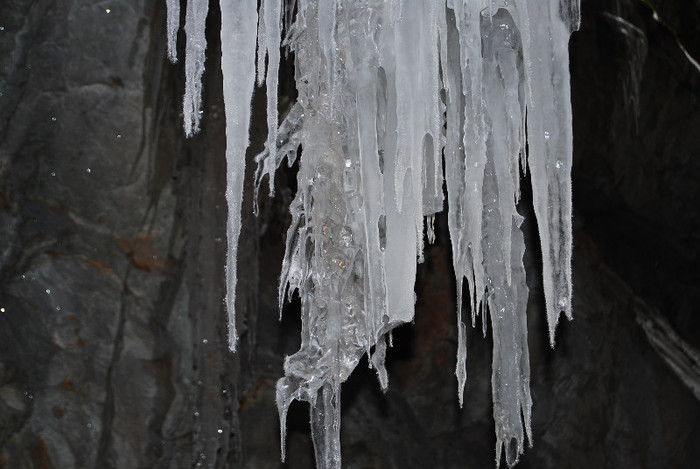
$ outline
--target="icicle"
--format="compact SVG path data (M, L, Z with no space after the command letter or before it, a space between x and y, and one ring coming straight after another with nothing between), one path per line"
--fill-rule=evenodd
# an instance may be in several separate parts
M188 0L187 4L185 30L186 36L185 69L186 77L183 104L183 123L186 136L190 137L199 131L199 125L201 110L202 75L204 71L204 67L206 46L205 27L208 8L208 0Z
M167 41L168 57L172 64L177 62L177 37L180 21L180 5L179 0L167 0Z
M568 59L568 41L571 25L578 26L578 18L560 17L560 5L555 2L535 2L523 0L514 0L514 17L522 25L521 29L527 102L528 163L532 182L534 207L540 235L543 261L543 280L549 329L550 344L554 346L554 335L560 312L564 312L571 320L571 264L572 242L571 173L573 141ZM568 11L578 11L577 2L563 0Z
M237 259L238 241L241 225L241 206L243 195L243 181L245 169L245 155L248 144L248 136L251 111L250 107L255 77L255 50L257 14L256 0L221 0L221 19L222 65L224 101L226 116L226 140L227 183L226 196L228 205L227 232L228 246L226 268L226 303L228 316L229 338L229 348L235 352L237 338L235 318L235 306L237 275Z
M376 370L381 389L386 392L388 388L388 374L385 365L386 351L387 345L384 337L377 342L375 353L372 355L371 362L375 369Z
M266 148L271 151L277 148L278 130L278 98L277 94L280 56L281 28L281 20L282 22L280 0L265 0L264 5L264 20L266 47L268 60L266 80L267 112L268 135L267 139ZM274 171L269 172L269 184L271 194L274 194Z
M572 137L567 45L570 32L579 25L579 0L432 0L428 1L262 0L258 15L255 0L221 0L224 89L227 136L228 249L226 276L230 348L235 349L235 298L237 245L251 98L257 70L257 83L266 82L268 136L264 151L256 157L255 196L266 174L273 195L275 172L285 158L291 166L302 149L278 292L280 316L284 300L296 291L301 299L302 338L300 350L287 358L277 388L282 454L285 459L286 415L292 400L309 401L317 468L340 468L340 388L365 353L384 391L389 384L384 360L392 329L414 318L416 261L422 261L424 232L434 242L434 214L443 208L442 182L446 182L449 207L448 219L457 289L457 392L461 407L466 380L467 338L464 297L465 278L472 326L480 313L484 335L490 318L493 337L492 387L496 428L496 465L504 452L509 467L516 463L527 439L532 443L526 317L527 293L523 263L524 244L517 204L520 197L520 172L529 168L543 257L543 279L551 343L561 310L571 318L571 169ZM186 8L186 82L184 124L187 135L198 131L207 0L190 0ZM278 126L277 103L280 43L295 53L297 101ZM168 54L175 60L179 5L168 0ZM288 35L282 43L282 23Z

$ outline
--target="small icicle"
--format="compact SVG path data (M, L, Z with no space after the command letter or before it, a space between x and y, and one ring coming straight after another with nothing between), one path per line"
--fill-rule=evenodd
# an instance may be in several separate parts
M280 0L265 0L264 5L264 16L265 34L268 62L266 80L267 112L268 135L267 140L266 147L268 151L273 152L277 149L278 129L278 81L280 57L281 27L281 20L282 22ZM274 187L274 177L275 171L269 173L269 183L272 191Z
M177 62L177 37L180 21L180 0L167 0L167 37L168 43L167 47L169 59L173 64Z
M376 344L375 352L372 356L371 361L376 370L381 389L386 392L388 388L388 374L385 366L386 350L387 347L386 340L383 336Z
M204 69L206 46L205 27L208 8L208 0L188 0L187 6L185 30L186 34L185 69L185 92L183 102L183 125L186 136L190 137L199 131L199 125L201 114L202 77Z

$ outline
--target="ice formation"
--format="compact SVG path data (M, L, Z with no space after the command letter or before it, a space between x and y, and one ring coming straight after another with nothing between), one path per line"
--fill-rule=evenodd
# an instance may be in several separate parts
M256 192L266 176L272 194L276 169L287 159L289 166L300 156L297 193L293 202L279 289L280 313L284 299L297 290L302 304L302 344L299 351L286 359L277 392L284 460L286 410L294 399L310 402L312 432L318 468L340 468L340 387L366 353L383 389L389 384L384 362L388 335L394 327L412 320L414 314L416 262L423 259L424 232L432 240L434 215L444 207L443 182L447 186L449 226L457 285L458 354L456 371L460 405L466 380L466 319L462 318L463 302L468 303L473 327L479 314L484 332L490 317L494 342L492 375L497 465L504 449L507 465L515 465L527 439L532 443L526 317L527 291L523 261L524 243L518 209L521 172L530 170L534 208L541 240L544 291L551 344L560 312L571 318L571 182L572 140L567 38L579 23L579 0L261 0L258 12L255 0L221 0L224 92L227 125L228 221L227 295L231 348L235 347L236 252L239 232L243 172L254 80L267 86L268 137L264 152L257 157ZM207 0L188 0L186 12L186 87L184 105L185 132L189 135L198 130ZM280 45L294 52L298 99L279 124L277 103ZM174 61L179 11L177 0L168 0L169 56ZM466 278L469 298L463 301L462 292Z

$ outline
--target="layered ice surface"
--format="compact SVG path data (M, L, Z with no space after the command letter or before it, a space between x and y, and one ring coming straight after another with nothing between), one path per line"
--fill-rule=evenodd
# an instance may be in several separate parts
M416 262L423 261L424 232L431 240L433 215L443 209L445 184L450 210L448 217L457 286L458 353L456 371L460 405L466 380L466 323L491 325L494 343L492 376L497 465L504 452L507 465L515 464L531 434L526 308L528 295L523 264L524 242L518 210L521 173L530 171L535 215L540 234L545 298L551 343L561 311L571 318L571 178L572 140L567 38L579 22L579 0L295 0L261 0L258 12L255 0L221 0L224 90L227 123L228 215L227 305L230 321L231 348L235 347L236 246L239 232L243 173L253 81L267 84L269 133L264 152L257 157L256 190L266 181L272 194L276 168L300 159L279 289L280 315L283 301L296 290L303 306L301 350L284 360L285 376L276 384L284 455L286 411L293 400L308 400L318 468L340 468L340 387L366 353L383 389L389 385L384 360L390 330L414 319ZM185 128L189 134L198 128L206 0L187 1ZM298 100L280 123L277 113L277 88L281 43L294 52ZM177 3L168 0L170 57L175 58ZM470 308L471 319L463 318L463 306ZM462 298L465 280L469 298Z

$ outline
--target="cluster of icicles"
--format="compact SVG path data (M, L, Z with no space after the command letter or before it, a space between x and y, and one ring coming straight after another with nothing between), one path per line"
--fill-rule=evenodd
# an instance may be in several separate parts
M285 376L277 384L277 404L280 412L283 460L286 412L294 399L310 402L312 431L318 468L340 468L340 387L366 353L383 389L389 384L384 362L389 331L414 319L416 263L423 259L424 236L432 242L434 214L443 209L446 182L457 297L458 350L456 372L460 405L466 380L466 323L489 313L493 336L492 386L496 435L496 462L500 463L503 448L508 465L515 465L527 439L532 442L526 315L528 293L523 264L524 242L518 210L521 172L529 171L541 243L544 289L551 342L561 311L571 318L571 190L572 130L567 40L579 23L579 0L260 0L231 0L220 0L222 56L227 144L228 259L226 268L230 347L236 350L235 313L236 264L245 160L254 84L266 84L268 136L264 152L257 157L256 192L265 176L272 194L275 171L285 160L291 166L303 148L279 288L280 313L285 297L297 291L302 302L302 348L284 361ZM201 79L205 57L205 23L209 0L187 0L186 21L184 125L187 136L199 131ZM278 78L281 46L294 52L298 100L279 123L278 119ZM176 38L180 21L179 0L168 0L168 41L170 60L176 60ZM471 319L463 318L463 281L467 281Z

